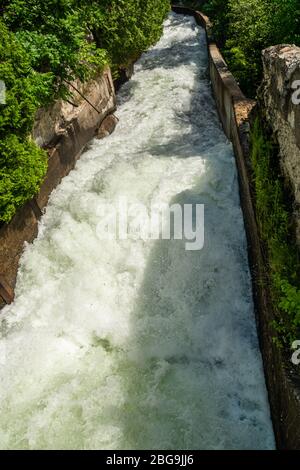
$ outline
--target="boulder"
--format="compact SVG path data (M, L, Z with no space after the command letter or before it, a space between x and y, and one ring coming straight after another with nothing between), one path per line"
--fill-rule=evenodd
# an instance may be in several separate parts
M114 131L117 124L119 120L114 114L111 114L104 119L99 128L97 132L96 136L98 139L102 139L108 136Z

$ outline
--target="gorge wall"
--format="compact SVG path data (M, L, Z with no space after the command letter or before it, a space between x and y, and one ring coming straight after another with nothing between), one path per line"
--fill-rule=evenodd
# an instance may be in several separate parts
M279 149L280 165L288 187L292 195L294 203L294 210L297 242L300 244L300 92L296 90L300 88L300 48L292 45L279 45L270 47L263 51L264 78L259 95L261 107L265 118L269 125L275 141L278 143Z
M33 139L42 147L46 149L49 156L47 173L44 181L37 196L30 201L18 211L10 223L0 227L0 308L12 301L19 261L26 242L32 242L37 235L38 221L52 191L75 165L76 161L87 144L95 135L100 126L105 130L98 133L98 137L104 136L112 130L115 124L114 120L107 118L115 110L116 104L115 91L110 69L106 68L102 74L86 83L75 82L71 84L72 96L68 102L59 100L46 109L40 109L37 114L32 134Z

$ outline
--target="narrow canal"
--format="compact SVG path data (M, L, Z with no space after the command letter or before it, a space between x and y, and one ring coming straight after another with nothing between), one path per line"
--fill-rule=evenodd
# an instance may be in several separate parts
M232 147L224 135L218 119L207 73L206 35L193 19L171 14L165 24L164 34L158 44L143 55L137 64L135 76L120 90L118 112L119 124L114 134L101 141L93 141L72 172L52 194L48 208L41 221L38 238L25 250L18 276L15 302L2 312L0 351L0 448L64 449L269 449L275 446L256 330L243 220L239 199L236 167ZM117 205L120 198L149 207L153 203L205 205L205 240L203 250L186 251L184 240L146 240L137 238L101 240L98 233L99 207L104 204Z

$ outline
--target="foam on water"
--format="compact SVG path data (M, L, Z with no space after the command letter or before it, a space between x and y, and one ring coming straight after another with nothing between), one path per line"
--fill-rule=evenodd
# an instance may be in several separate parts
M40 223L39 236L32 245L26 247L20 267L14 304L6 307L2 315L0 350L1 381L0 386L0 448L61 449L137 448L160 449L267 449L275 446L256 332L243 222L238 193L237 177L232 147L221 131L208 81L205 35L192 19L172 14L165 24L164 35L158 44L144 55L137 64L135 76L120 91L118 114L120 121L115 133L102 141L94 141L70 174L52 194L48 208ZM205 204L205 248L201 251L184 251L184 241L99 240L96 232L98 207L102 202L116 203L121 196L147 204L151 202Z

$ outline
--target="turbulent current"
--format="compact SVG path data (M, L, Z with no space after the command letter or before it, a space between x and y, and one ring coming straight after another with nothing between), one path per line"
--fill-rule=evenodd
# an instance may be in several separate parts
M0 351L0 448L60 449L266 449L275 447L264 378L256 331L243 221L238 192L237 175L232 147L224 135L218 119L207 73L207 55L204 31L191 19L173 14L165 21L164 34L160 41L139 59L133 79L123 86L119 94L118 116L120 120L115 133L102 141L93 141L74 169L52 194L46 211L40 223L38 238L25 248L18 276L15 302L2 312ZM148 206L152 203L205 204L205 241L203 250L187 251L183 240L147 240L132 237L120 240L101 240L97 231L99 205L104 203L117 204L121 196Z

